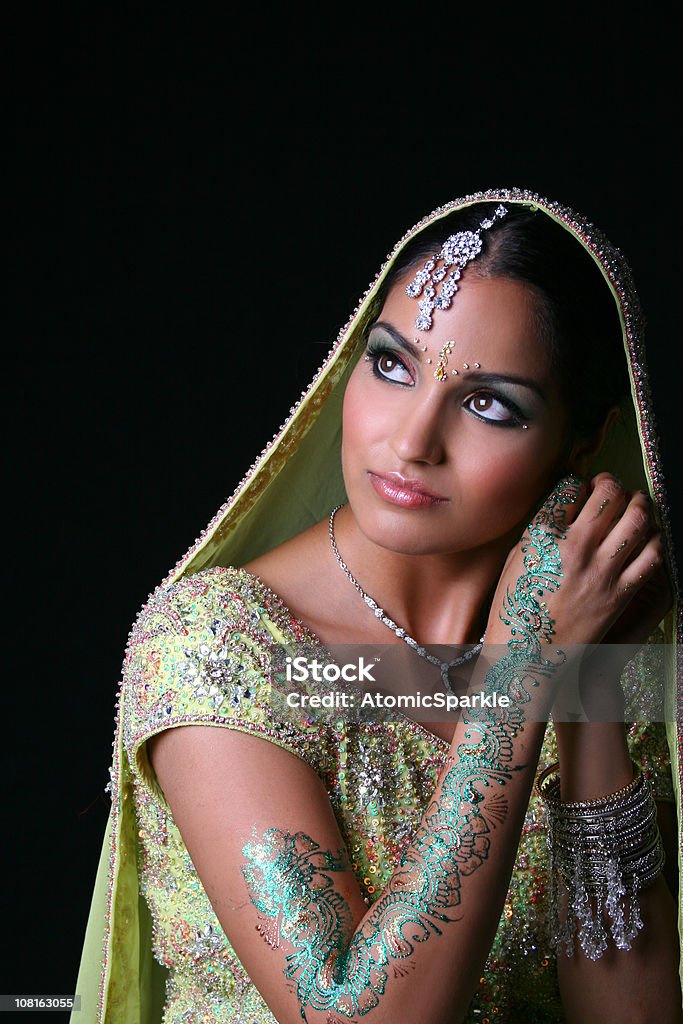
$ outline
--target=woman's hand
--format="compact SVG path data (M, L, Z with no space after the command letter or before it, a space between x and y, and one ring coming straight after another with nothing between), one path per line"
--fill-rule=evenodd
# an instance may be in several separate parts
M488 636L502 643L501 623L508 627L508 637L523 636L560 647L601 643L643 643L665 613L671 601L664 574L662 543L652 518L647 497L642 492L628 493L614 476L601 472L588 483L575 477L564 478L554 488L507 559L492 605Z

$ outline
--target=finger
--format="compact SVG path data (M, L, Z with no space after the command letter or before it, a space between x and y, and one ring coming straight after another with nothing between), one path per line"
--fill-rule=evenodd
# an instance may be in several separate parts
M590 493L582 509L582 522L593 532L597 544L610 532L623 513L627 506L629 496L620 481L611 474L604 472L594 477L590 482Z
M654 527L648 502L642 492L637 492L630 497L622 514L615 520L611 530L606 534L599 546L597 552L598 558L615 563L609 568L618 571L638 557L653 534Z
M661 534L658 533L648 539L636 556L625 566L619 577L617 585L621 591L635 591L645 587L658 585L670 595L671 589L664 563L664 552Z
M539 527L550 528L553 532L561 535L578 515L588 490L588 481L584 478L571 474L560 479L541 506L531 522L530 527Z

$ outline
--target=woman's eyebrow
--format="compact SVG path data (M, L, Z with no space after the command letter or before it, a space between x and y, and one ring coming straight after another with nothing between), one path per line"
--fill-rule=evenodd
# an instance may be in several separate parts
M374 330L381 330L387 333L397 345L404 349L411 357L420 361L422 357L422 353L419 346L402 335L397 329L387 322L381 321L376 321L371 327L368 333L368 339Z
M463 375L463 381L473 381L478 384L487 384L492 385L508 383L524 387L532 391L547 405L549 404L547 396L537 381L519 375L511 374L500 374L475 371Z

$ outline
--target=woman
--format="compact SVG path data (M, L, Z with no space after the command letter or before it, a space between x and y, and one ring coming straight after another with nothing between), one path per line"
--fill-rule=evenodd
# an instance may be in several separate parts
M112 809L77 987L88 1021L373 1021L382 1022L679 1020L680 996L674 898L676 849L673 793L680 793L680 716L668 725L673 774L662 723L623 728L620 650L673 638L674 613L667 577L665 505L641 352L641 322L627 269L603 237L569 211L529 193L504 190L471 196L434 212L400 242L290 418L223 509L146 605L133 628L126 658L112 773ZM480 695L479 710L463 700L457 713L419 723L401 714L357 720L349 713L271 713L277 648L290 658L347 645L382 646L388 668L377 665L380 690L396 682L392 656L400 654L401 678L427 697ZM581 650L601 643L580 669L581 698L594 721L575 724L561 715ZM649 669L642 652L624 671L627 692L641 687ZM679 676L669 646L663 660L670 702ZM618 413L620 397L632 390L630 409ZM658 830L651 792L662 798ZM540 764L542 796L532 788ZM668 844L667 883L661 865Z

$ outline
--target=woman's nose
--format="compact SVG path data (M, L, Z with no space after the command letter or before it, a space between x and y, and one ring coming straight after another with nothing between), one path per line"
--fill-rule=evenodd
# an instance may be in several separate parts
M438 395L433 394L424 400L417 402L396 424L392 439L392 447L401 460L407 462L424 462L435 465L444 459L443 417L443 409Z

